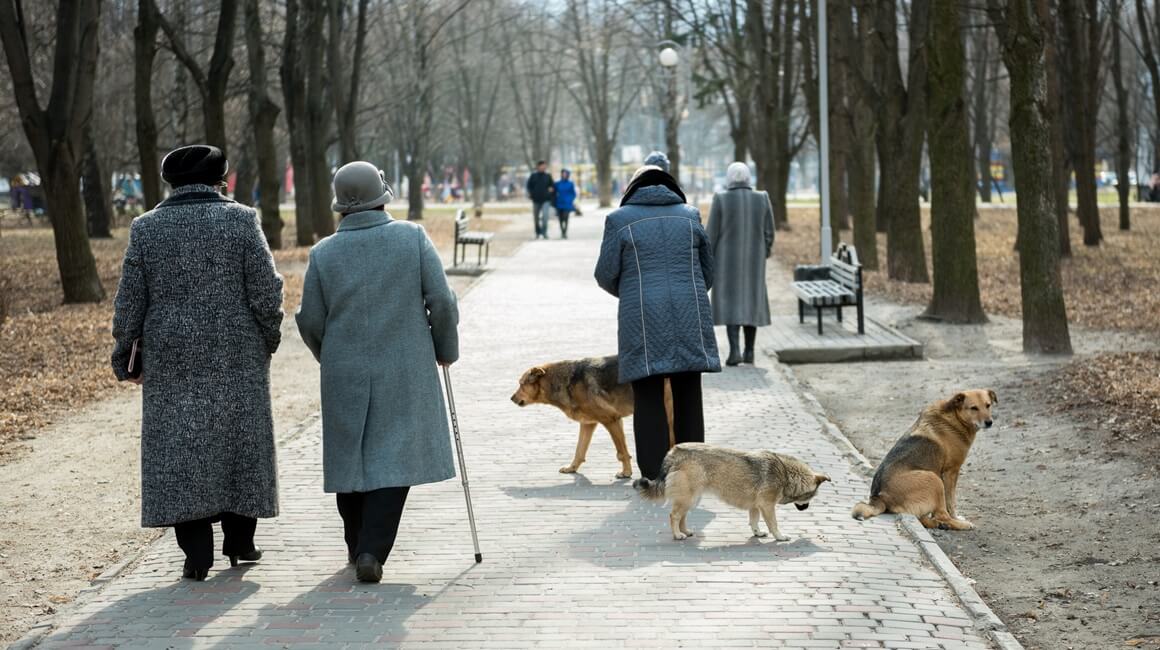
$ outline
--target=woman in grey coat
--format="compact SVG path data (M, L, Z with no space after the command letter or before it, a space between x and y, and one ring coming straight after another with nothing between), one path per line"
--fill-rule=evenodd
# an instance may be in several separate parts
M441 259L424 230L416 224L392 219L383 207L393 196L380 171L368 162L352 162L339 169L334 178L334 211L343 214L337 232L316 244L310 254L300 309L296 316L301 336L321 365L324 491L335 494L350 558L359 581L378 582L396 536L409 487L454 477L448 423L436 364L449 365L458 359L457 301L447 282Z
M170 197L132 223L115 305L112 364L116 377L143 385L143 412L141 454L143 527L174 527L177 540L186 555L184 577L203 581L214 561L212 523L220 520L224 536L222 551L234 563L261 559L253 540L257 518L275 517L278 512L275 454L269 385L270 358L280 344L282 285L255 212L219 194L229 164L217 147L194 145L173 150L162 162L162 177L174 188ZM141 369L140 376L129 372L130 356ZM137 340L140 358L132 353Z
M752 190L748 165L736 161L727 168L727 190L714 195L707 230L716 261L716 282L711 294L714 323L725 326L730 347L726 365L735 366L743 362L749 364L754 363L754 347L757 327L771 323L766 281L766 260L770 257L774 240L774 227L772 207L767 193ZM745 337L745 351L740 353L739 331L743 326Z
M657 166L644 166L635 173L617 209L608 215L595 276L600 287L619 299L618 318L619 382L632 383L634 391L634 433L638 466L643 477L656 479L668 447L669 433L664 404L664 380L669 378L672 392L676 443L705 441L701 389L701 373L721 371L707 293L714 280L714 260L697 208L686 204L685 196L674 178Z

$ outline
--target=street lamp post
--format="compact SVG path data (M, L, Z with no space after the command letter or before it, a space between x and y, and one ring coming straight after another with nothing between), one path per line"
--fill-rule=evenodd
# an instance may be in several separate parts
M677 110L678 95L676 67L680 64L680 56L677 50L678 44L670 40L664 40L656 44L663 47L658 54L658 60L661 66L666 70L665 91L665 97L661 100L665 134L666 153L670 162L670 174L680 183L679 169L680 163L679 128L680 115Z
M821 209L821 221L820 244L821 264L828 265L830 260L832 245L832 235L830 218L829 157L828 90L828 54L826 8L826 0L818 0L817 7L818 42L819 124L819 190Z

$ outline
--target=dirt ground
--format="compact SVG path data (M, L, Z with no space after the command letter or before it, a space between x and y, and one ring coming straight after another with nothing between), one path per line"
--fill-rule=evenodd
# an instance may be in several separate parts
M0 646L9 643L68 603L98 575L135 554L160 532L139 528L139 474L140 390L134 386L109 382L102 376L97 388L85 393L83 401L56 401L47 426L24 426L17 431L18 439L8 445L9 454L0 457ZM319 410L318 366L296 332L291 313L298 302L306 251L300 249L278 254L278 269L286 277L286 317L283 327L283 342L271 365L272 400L276 434L282 438ZM107 371L108 339L106 305L91 307L104 330L81 337L94 339L81 352L94 358L75 362L97 375ZM486 219L488 229L501 231L492 245L492 256L506 256L525 240L523 223L497 214ZM449 262L451 249L443 232L448 224L442 218L429 220L429 230ZM461 297L476 278L455 275L449 279ZM0 349L5 346L13 330L0 329ZM6 365L0 383L15 381ZM0 242L13 236L20 231L6 230ZM67 378L55 377L49 380L64 386ZM35 313L25 309L23 318L35 318ZM11 414L7 400L0 415Z
M1126 278L1122 265L1138 263L1122 255L1160 232L1155 221L1136 220L1146 230L1138 237L1112 232L1105 251L1079 250L1079 262L1064 263L1074 356L1070 359L1031 357L1021 352L1021 321L999 314L1012 311L1012 299L985 278L1002 276L1002 269L981 267L989 324L974 326L941 325L918 319L930 288L872 280L866 313L925 344L925 360L793 366L793 372L819 400L831 418L872 463L877 464L925 404L964 388L992 388L998 392L997 427L979 434L959 482L959 511L978 527L968 532L933 531L941 546L1020 641L1030 649L1160 648L1160 422L1122 436L1123 413L1099 405L1101 396L1075 394L1071 376L1112 354L1160 350L1154 306L1142 315L1098 303L1099 297L1077 295L1081 291L1105 291L1104 278ZM806 259L817 244L809 240L808 223L799 223L794 233L780 239L774 255L783 261L769 276L776 309L794 309L784 289L794 260ZM994 223L1003 220L1013 229L1012 215L1001 215L980 237L980 265L993 263L984 246L997 256L1008 247ZM1160 379L1160 364L1146 362L1135 371ZM1148 384L1138 378L1109 378L1117 384ZM1148 285L1146 278L1121 286L1138 290Z

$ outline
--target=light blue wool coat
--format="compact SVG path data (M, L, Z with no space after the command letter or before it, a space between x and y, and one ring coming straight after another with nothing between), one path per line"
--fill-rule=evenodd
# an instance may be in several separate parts
M321 364L324 488L326 492L363 492L385 487L408 486L445 480L455 475L446 411L436 362L458 360L457 301L446 280L441 259L424 230L416 224L393 220L384 211L367 211L344 216L336 233L317 243L311 250L297 322L302 338Z
M620 208L610 213L606 219L600 256L594 276L602 288L619 299L618 320L619 380L624 383L650 376L684 372L718 372L721 368L713 327L712 313L707 293L713 282L713 255L697 209L684 203L676 193L663 186L648 186L640 189Z

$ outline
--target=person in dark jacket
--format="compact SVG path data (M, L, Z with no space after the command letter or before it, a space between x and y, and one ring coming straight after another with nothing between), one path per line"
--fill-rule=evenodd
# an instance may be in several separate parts
M774 223L772 207L767 193L752 189L749 167L744 163L735 161L726 169L727 190L714 195L707 230L717 266L717 279L711 295L714 321L718 325L725 325L730 349L725 365L753 364L756 327L769 325L771 321L766 282L766 260L771 256L774 239ZM743 354L739 342L741 327L744 328L745 346Z
M575 209L576 189L574 184L570 179L570 170L564 168L561 172L561 179L555 183L554 200L561 231L562 238L567 239L568 222L570 215Z
M536 238L548 239L548 231L549 213L555 189L552 177L546 170L547 162L542 160L536 163L536 171L529 175L526 184L526 191L533 204L533 215Z
M253 544L257 520L278 514L277 478L269 380L270 357L279 347L282 317L282 285L255 211L219 194L229 165L219 148L197 144L173 150L162 162L162 178L174 188L170 197L132 223L115 304L112 333L116 343L111 360L115 377L143 385L143 411L141 449L142 527L173 527L177 541L186 556L183 577L203 581L214 563L212 523L220 521L224 537L222 551L233 563L259 560L263 553ZM132 376L128 368L135 340L143 357L140 376Z
M392 550L410 487L455 477L448 424L437 365L449 366L458 359L458 307L434 245L420 225L393 219L383 208L394 196L379 170L369 162L358 161L342 166L333 177L334 211L343 215L337 232L319 242L311 249L297 321L302 338L321 366L321 384L324 491L336 494L337 507L343 522L349 560L361 582L380 582L383 564Z
M634 385L634 433L638 466L644 478L657 479L670 437L664 405L664 378L671 382L676 443L705 441L700 373L721 371L714 333L708 291L713 283L713 255L697 209L689 204L675 180L658 166L644 166L634 174L617 209L607 216L595 278L601 288L619 298L618 321L619 382Z

